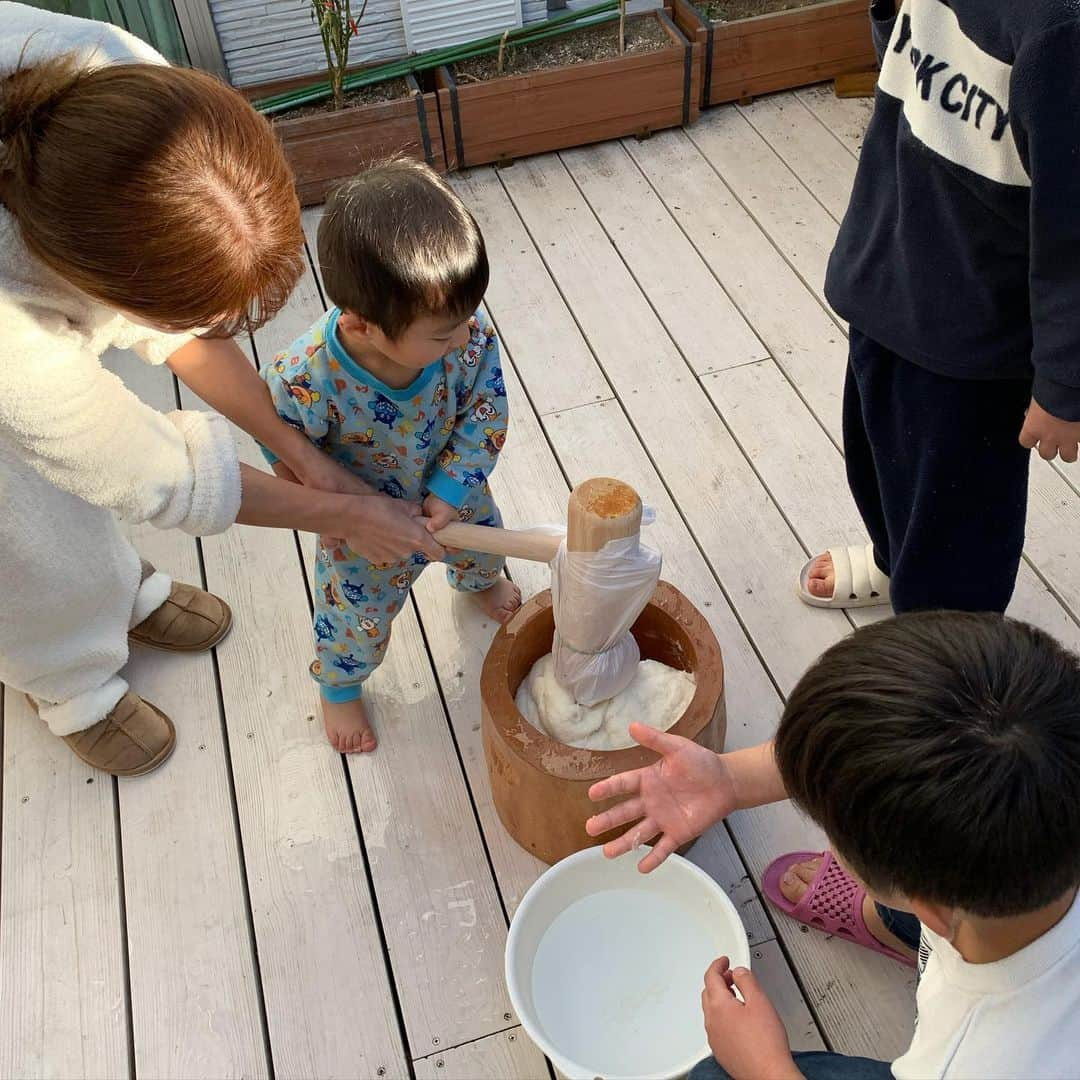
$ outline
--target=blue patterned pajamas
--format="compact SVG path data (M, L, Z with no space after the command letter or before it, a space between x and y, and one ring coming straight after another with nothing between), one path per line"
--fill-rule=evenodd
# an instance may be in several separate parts
M315 642L317 658L311 665L311 674L320 684L323 697L335 703L359 698L362 684L381 663L390 640L393 620L406 601L413 583L426 567L427 559L418 553L413 559L380 567L372 564L347 548L328 549L320 544L315 574ZM463 592L481 592L492 586L503 570L504 558L480 553L460 552L447 563L447 577L452 587ZM501 527L501 517L486 485L464 508L466 517Z
M426 368L404 389L387 387L350 357L337 338L336 325L340 312L335 308L262 371L280 416L364 481L390 497L419 501L431 494L456 507L463 522L500 527L501 519L487 481L507 436L508 411L497 340L482 311L471 319L469 343ZM360 696L362 684L381 663L390 639L392 623L427 560L422 555L386 566L374 566L349 548L319 548L315 578L315 659L310 668L327 701L348 701ZM447 571L451 585L460 591L479 592L493 586L504 568L504 558L464 552L450 558Z

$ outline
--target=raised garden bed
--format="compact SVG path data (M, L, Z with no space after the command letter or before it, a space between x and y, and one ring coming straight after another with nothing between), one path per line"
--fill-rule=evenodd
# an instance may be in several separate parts
M702 106L745 100L758 95L798 87L873 67L877 63L871 35L867 0L829 0L823 3L803 0L700 0L696 7L690 0L665 0L671 5L675 22L682 32L701 47L702 81ZM746 15L757 10L766 13Z
M701 96L701 45L688 40L663 10L627 19L627 51L617 55L617 22L587 27L545 45L527 46L504 58L504 74L499 75L496 58L487 57L435 71L449 168L459 168L493 162L508 163L515 158L630 135L638 135L690 123L697 118Z
M273 124L295 173L298 194L302 205L320 204L333 187L360 171L369 161L399 153L421 159L440 171L446 171L446 162L435 94L423 93L412 74L400 79L363 88L348 95L346 108L334 111L323 105L306 105L273 117Z

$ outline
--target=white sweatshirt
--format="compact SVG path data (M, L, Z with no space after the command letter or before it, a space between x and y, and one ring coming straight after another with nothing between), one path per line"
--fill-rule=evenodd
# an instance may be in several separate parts
M910 1049L891 1065L896 1080L1062 1080L1080 1075L1080 895L1062 920L1044 935L1010 957L992 963L968 964L950 943L923 926L922 971L917 992L918 1022Z
M213 413L184 411L162 414L142 403L116 376L102 368L99 358L109 347L130 348L149 363L161 364L191 336L164 334L142 327L75 290L28 251L13 215L0 205L0 440L49 482L128 521L180 528L194 535L216 534L236 521L241 493L238 453L226 421ZM5 1L0 3L0 76L38 59L75 51L92 67L111 62L166 62L153 49L124 31L110 25L51 13Z

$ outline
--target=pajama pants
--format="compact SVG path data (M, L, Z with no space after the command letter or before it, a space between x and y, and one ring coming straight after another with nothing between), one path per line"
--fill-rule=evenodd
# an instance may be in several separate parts
M406 602L413 583L426 566L427 559L418 553L409 560L376 567L346 547L330 550L320 545L315 572L314 625L316 659L309 668L325 699L332 702L351 701L361 696L362 686L380 664L389 645L393 620ZM460 592L480 592L492 587L504 569L505 558L480 553L460 552L448 559L447 574L451 586ZM472 522L501 528L501 516L487 487L467 503L462 516Z
M168 598L172 580L144 564L111 514L53 486L22 460L0 435L0 626L0 681L12 692L28 693L37 702L40 714L55 734L63 736L89 727L106 717L129 688L119 673L128 660L128 630L147 617Z
M877 565L890 579L890 594L895 613L932 609L1004 612L1013 594L1024 542L1030 453L1017 442L1032 391L1031 379L965 380L935 374L895 354L852 328L844 408L844 443L849 486L873 543Z

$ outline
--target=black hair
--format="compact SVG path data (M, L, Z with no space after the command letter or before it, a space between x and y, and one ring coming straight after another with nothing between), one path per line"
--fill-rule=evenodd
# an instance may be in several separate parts
M397 339L418 317L428 315L465 319L477 309L488 286L489 268L484 241L475 220L446 181L425 164L406 158L397 158L374 165L342 185L329 197L318 232L318 258L328 298L337 306L375 323L391 340Z
M996 615L929 611L906 615L864 628L827 651L799 682L785 708L775 742L776 759L789 795L827 833L837 852L870 889L952 906L979 917L1015 916L1042 908L1080 884L1080 661L1043 631Z

